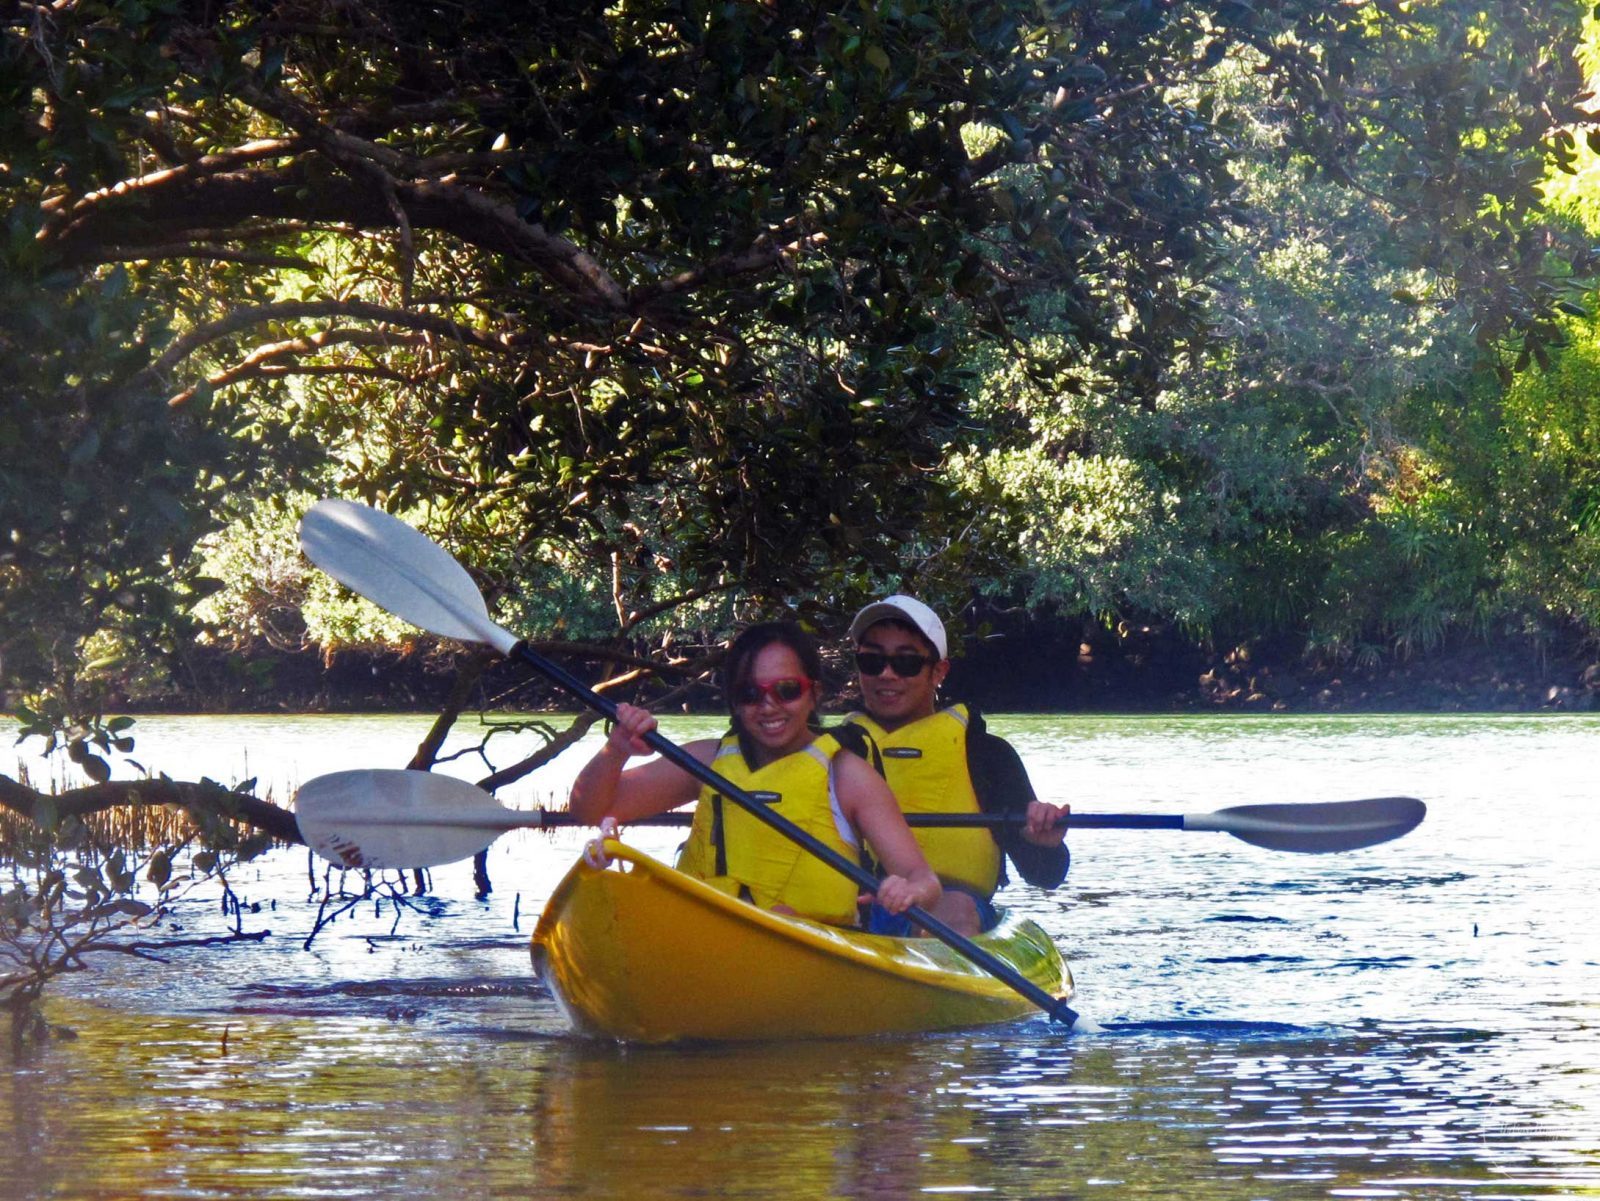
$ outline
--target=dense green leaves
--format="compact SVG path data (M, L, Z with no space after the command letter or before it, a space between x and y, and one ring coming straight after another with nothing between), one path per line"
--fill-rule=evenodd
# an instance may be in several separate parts
M1511 438L1502 423L1517 408L1481 366L1526 369L1509 395L1525 395L1548 362L1563 375L1574 352L1561 353L1578 301L1551 251L1584 247L1590 237L1549 212L1481 214L1453 204L1429 213L1429 236L1467 249L1418 253L1413 192L1389 190L1389 166L1405 147L1375 119L1336 179L1307 173L1318 140L1290 121L1253 49L1218 65L1208 100L1240 114L1235 198L1243 215L1219 244L1208 307L1216 335L1202 352L1183 357L1143 414L1110 405L1093 375L1040 390L1000 363L988 369L981 407L994 428L1020 417L1013 447L961 461L963 478L998 489L1010 502L1005 533L1028 559L1028 571L990 585L1045 610L1170 621L1229 642L1285 632L1333 658L1432 649L1450 633L1593 626L1580 580L1594 580L1594 556L1535 515L1583 508L1569 464L1540 473L1557 495L1541 497L1520 481L1541 457L1526 434ZM1357 40L1368 47L1338 69L1372 80L1358 95L1396 107L1387 117L1420 138L1431 102L1403 106L1425 71L1378 88L1379 72L1451 51L1449 39L1392 47L1377 12ZM1470 157L1482 170L1523 168L1491 154L1452 111L1431 133L1435 167ZM1533 19L1545 35L1570 47L1578 21L1501 6L1491 15L1436 4L1411 16L1432 23ZM1515 105L1524 68L1491 49L1460 70L1489 81L1477 104ZM1485 265L1507 222L1541 250L1532 260ZM1581 414L1553 412L1528 427L1563 444ZM1500 338L1521 303L1537 303L1543 313L1516 342ZM1060 343L1061 333L1045 313L1031 324L1039 344ZM1499 292L1474 271L1505 284Z
M222 510L199 499L206 487L237 497L255 445L285 446L284 422L329 449L348 491L426 510L464 541L509 557L497 573L510 591L526 551L599 565L622 623L677 593L737 591L759 606L897 569L902 546L967 524L939 470L951 444L971 437L965 344L1005 333L1041 288L1068 297L1074 332L1068 359L1093 354L1122 393L1145 394L1174 344L1203 325L1186 283L1192 261L1227 206L1226 134L1166 95L1192 73L1209 9L927 1L826 11L804 4L548 4L508 18L499 4L341 6L308 25L293 4L225 10L82 4L7 24L4 80L20 107L3 130L11 277L40 315L13 343L42 351L28 404L59 447L50 477L108 510L95 528L57 529L58 546L103 545L126 496L104 486L109 428L61 429L51 393L81 385L125 408L144 491L129 520L154 538L102 556L169 581ZM65 337L74 296L96 298L82 313L90 354ZM61 663L101 618L94 605L55 653ZM44 652L7 664L40 681L55 671ZM164 598L107 585L154 618ZM44 611L48 603L18 594L16 611Z
M264 493L280 497L259 533L287 534L287 488L305 481L412 512L471 560L498 601L551 633L629 636L683 605L685 626L817 599L835 611L891 579L933 591L986 581L1010 592L1016 559L1032 562L1034 599L1102 613L1145 608L1201 629L1261 612L1306 621L1341 559L1363 545L1403 449L1392 407L1471 343L1515 367L1553 364L1589 251L1545 215L1540 181L1583 160L1577 9L1565 4L1383 4L906 0L833 6L634 0L606 8L565 0L520 9L467 0L446 7L352 2L307 15L302 4L89 3L16 9L0 27L0 192L6 231L0 336L16 400L0 416L0 481L8 517L0 563L4 669L13 685L81 688L77 667L127 644L176 645L209 583L192 548ZM236 556L225 573L237 630L292 642L306 585ZM363 619L328 638L380 632Z

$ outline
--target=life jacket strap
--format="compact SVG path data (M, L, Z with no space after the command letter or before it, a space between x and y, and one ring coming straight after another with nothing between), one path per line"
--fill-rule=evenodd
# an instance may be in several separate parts
M712 840L715 851L715 863L714 874L719 877L726 876L728 872L724 823L723 798L720 793L712 796L713 819L712 824Z

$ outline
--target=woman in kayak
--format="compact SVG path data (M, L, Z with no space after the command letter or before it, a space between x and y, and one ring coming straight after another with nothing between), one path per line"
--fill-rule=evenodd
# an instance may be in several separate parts
M886 872L875 900L892 914L936 903L942 892L887 785L864 759L846 749L840 735L822 731L816 711L821 662L815 643L793 622L767 622L747 628L730 647L724 671L732 728L721 740L704 739L685 744L685 751L855 863L860 861L863 837ZM698 798L693 824L678 863L679 870L766 908L841 925L856 925L858 889L852 881L665 758L624 770L628 758L652 753L642 739L657 723L646 710L623 704L603 749L579 772L569 806L580 820L595 824L608 816L623 824L678 807Z

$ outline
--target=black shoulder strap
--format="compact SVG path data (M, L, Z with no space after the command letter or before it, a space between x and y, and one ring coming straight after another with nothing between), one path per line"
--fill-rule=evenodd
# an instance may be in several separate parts
M968 773L981 802L983 791L979 780L985 776L985 769L982 757L982 749L987 737L986 723L976 706L968 704L967 709L967 718L965 736L965 750Z
M865 729L851 722L828 728L827 733L833 736L843 749L869 762L880 776L885 775L881 753L875 741Z
M728 872L724 796L714 791L711 797L712 819L710 835L714 850L714 864L713 871L716 876L725 876ZM730 738L734 739L745 763L749 764L748 740L744 733L733 725L718 740L719 750Z
M969 736L986 734L986 723L976 705L967 704L967 728Z
M723 798L720 793L712 793L712 839L715 853L714 874L719 877L728 875L724 819Z

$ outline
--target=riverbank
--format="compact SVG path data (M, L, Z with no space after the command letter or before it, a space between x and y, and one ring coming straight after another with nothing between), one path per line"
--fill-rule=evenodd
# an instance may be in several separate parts
M1372 653L1339 661L1317 660L1291 639L1260 639L1224 648L1200 645L1164 628L1026 627L992 620L961 645L945 690L948 696L972 700L991 712L1126 713L1206 711L1319 712L1479 712L1588 711L1600 709L1600 649L1580 638L1459 639L1411 656ZM131 712L342 712L431 711L443 706L471 653L421 641L406 649L283 652L263 648L247 653L196 650L167 684L119 695L114 707ZM487 667L470 708L533 710L570 707L571 702L519 665L498 660ZM688 695L686 711L718 711L721 703L714 688L705 685ZM848 703L849 666L836 654L832 673ZM569 663L583 678L600 678L599 664Z
M986 698L990 710L1072 712L1174 712L1211 710L1298 712L1480 712L1589 711L1600 708L1600 648L1579 636L1456 638L1424 652L1409 654L1371 652L1338 660L1307 654L1303 641L1288 637L1252 639L1224 647L1197 644L1168 627L1109 628L1087 624L1075 636L997 629L996 635L972 647L951 675L953 689Z

